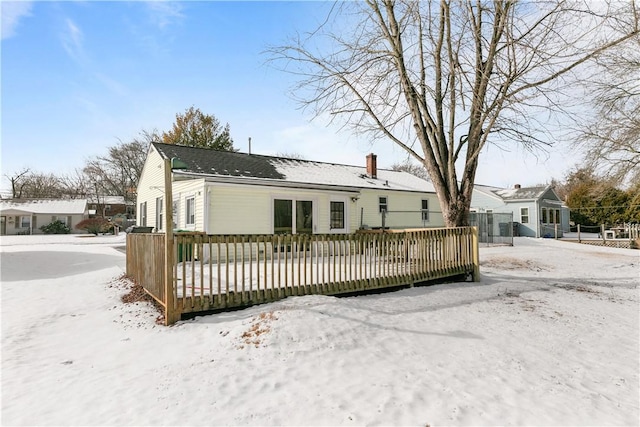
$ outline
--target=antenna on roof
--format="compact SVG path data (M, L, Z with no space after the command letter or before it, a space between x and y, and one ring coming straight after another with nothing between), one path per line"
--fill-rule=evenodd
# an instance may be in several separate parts
M249 137L248 140L248 153L250 156L251 152L251 137Z

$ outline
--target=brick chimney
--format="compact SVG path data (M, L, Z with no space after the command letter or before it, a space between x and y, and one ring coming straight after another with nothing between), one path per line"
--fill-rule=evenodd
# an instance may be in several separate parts
M377 178L377 157L375 154L371 153L370 154L366 156L366 167L367 175L372 178Z
M521 185L519 184L515 184L514 187L514 189L521 189Z

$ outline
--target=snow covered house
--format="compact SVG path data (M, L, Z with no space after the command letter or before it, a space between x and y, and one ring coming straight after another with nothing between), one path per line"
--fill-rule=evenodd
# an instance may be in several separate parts
M157 143L151 143L138 185L137 194L137 225L151 227L156 231L162 231L164 220L164 160L175 158L186 164L186 169L172 171L174 229L205 232L209 234L244 234L307 233L312 234L351 233L361 228L376 228L383 227L394 228L441 227L444 223L441 213L431 211L439 205L433 186L428 182L406 172L378 169L376 156L372 153L366 157L366 166L353 166L302 160Z
M54 221L59 220L69 226L72 232L78 232L74 227L81 221L88 218L88 204L86 199L14 199L0 201L0 235L34 234L43 234L39 227L49 224Z
M517 224L517 235L532 237L555 237L557 232L557 237L562 237L563 232L569 232L569 209L549 185L545 186L523 187L516 185L510 189L506 189L475 184L473 193L471 207L472 212L491 213L513 213L513 222Z

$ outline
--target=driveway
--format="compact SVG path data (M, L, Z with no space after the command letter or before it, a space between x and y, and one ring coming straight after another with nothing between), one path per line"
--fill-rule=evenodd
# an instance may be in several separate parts
M0 252L0 281L5 282L31 280L51 279L95 271L116 266L124 269L126 264L125 257L117 253L112 255L97 253L70 251L25 250L25 251Z

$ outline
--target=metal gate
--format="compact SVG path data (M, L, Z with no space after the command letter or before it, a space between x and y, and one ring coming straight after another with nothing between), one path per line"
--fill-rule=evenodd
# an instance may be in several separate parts
M515 226L512 213L488 213L470 212L469 225L478 227L479 243L490 245L513 245L514 230Z

